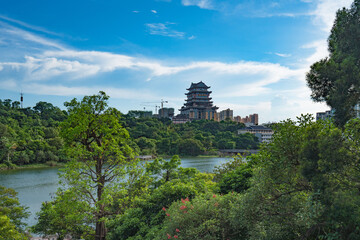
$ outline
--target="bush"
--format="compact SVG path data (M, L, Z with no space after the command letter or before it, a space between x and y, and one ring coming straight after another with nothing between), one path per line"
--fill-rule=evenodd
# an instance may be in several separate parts
M173 238L182 239L205 239L209 240L228 239L245 239L247 235L246 231L242 228L231 224L231 219L230 217L234 202L238 201L240 195L236 193L233 193L222 196L223 195L207 194L196 197L192 200L186 199L173 203L169 209L164 209L163 214L166 218L163 228L158 234L157 239Z

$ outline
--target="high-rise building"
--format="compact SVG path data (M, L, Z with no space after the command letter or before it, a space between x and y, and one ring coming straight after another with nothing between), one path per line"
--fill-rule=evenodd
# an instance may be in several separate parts
M160 108L158 114L160 118L173 118L174 116L174 108Z
M243 118L239 117L241 116L236 116L234 119L234 121L244 123L251 123L253 125L258 125L258 118L259 120L258 114L254 113L255 114L250 114L250 115Z
M222 121L229 119L229 120L233 120L233 110L230 110L228 107L228 109L221 111L220 110L219 116L219 120Z
M249 116L250 122L254 124L254 125L258 125L258 114L254 113L255 114L252 114Z
M187 116L191 120L202 119L206 119L210 120L217 119L217 115L216 111L219 107L214 106L210 96L211 92L207 90L211 88L201 81L202 82L196 83L192 83L186 94L184 94L188 96L184 105L180 110L181 114Z
M241 116L236 116L235 118L234 116L234 121L238 123L242 122L241 121Z

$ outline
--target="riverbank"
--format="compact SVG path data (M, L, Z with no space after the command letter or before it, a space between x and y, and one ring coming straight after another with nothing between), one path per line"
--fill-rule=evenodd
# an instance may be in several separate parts
M3 171L11 170L26 169L38 169L43 168L60 167L65 165L65 163L63 162L54 162L50 161L52 162L41 163L37 163L24 165L19 165L11 164L10 168L8 166L4 164L0 164L0 172ZM184 155L179 155L180 159L185 158L216 158L221 157L218 155L200 155L196 156ZM160 155L156 158L170 159L173 155ZM233 156L223 156L226 158L233 158Z
M8 166L4 164L0 164L0 171L16 170L23 169L34 169L47 168L56 167L60 167L65 165L65 163L61 162L47 162L45 163L38 163L23 165L17 165L13 164L10 166Z
M199 155L195 156L187 155L178 155L180 159L185 158L214 158L221 157L217 154L213 154L215 155ZM170 158L174 155L160 155L156 156L159 158L163 158L165 159Z

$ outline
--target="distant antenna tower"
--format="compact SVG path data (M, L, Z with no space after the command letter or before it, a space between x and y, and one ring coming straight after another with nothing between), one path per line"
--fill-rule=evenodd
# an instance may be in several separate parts
M20 100L21 104L21 109L23 109L23 97L24 93L23 95L22 90L20 94L21 96Z

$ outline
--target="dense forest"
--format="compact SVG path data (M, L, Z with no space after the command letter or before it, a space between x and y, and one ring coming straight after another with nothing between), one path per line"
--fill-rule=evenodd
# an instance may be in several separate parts
M136 118L121 114L118 121L128 130L133 141L131 146L138 154L147 155L174 155L174 154L194 156L204 154L211 154L216 155L218 149L254 149L258 148L258 141L256 137L250 134L238 135L236 131L244 125L230 121L216 122L207 120L195 121L190 123L175 125L168 119L146 118ZM9 99L0 100L0 168L11 168L17 165L22 165L38 163L46 163L50 165L54 165L58 162L66 162L68 158L63 148L63 140L59 134L59 126L68 116L67 112L46 102L38 102L33 108L20 108L20 103Z
M66 119L67 115L66 111L62 111L58 107L54 107L51 103L39 102L32 108L20 108L20 102L7 99L0 101L0 168L10 168L16 165L21 165L37 163L47 163L52 164L56 162L68 160L63 150L63 141L59 136L58 128L60 123Z
M211 154L216 155L218 149L257 149L259 144L257 137L251 134L245 134L241 135L237 134L237 130L244 127L245 125L231 121L225 121L219 122L207 120L199 120L183 124L172 124L171 119L139 118L133 118L125 115L123 125L129 131L130 135L134 140L136 144L135 148L137 148L141 154L166 155L187 155L194 156L202 154Z

